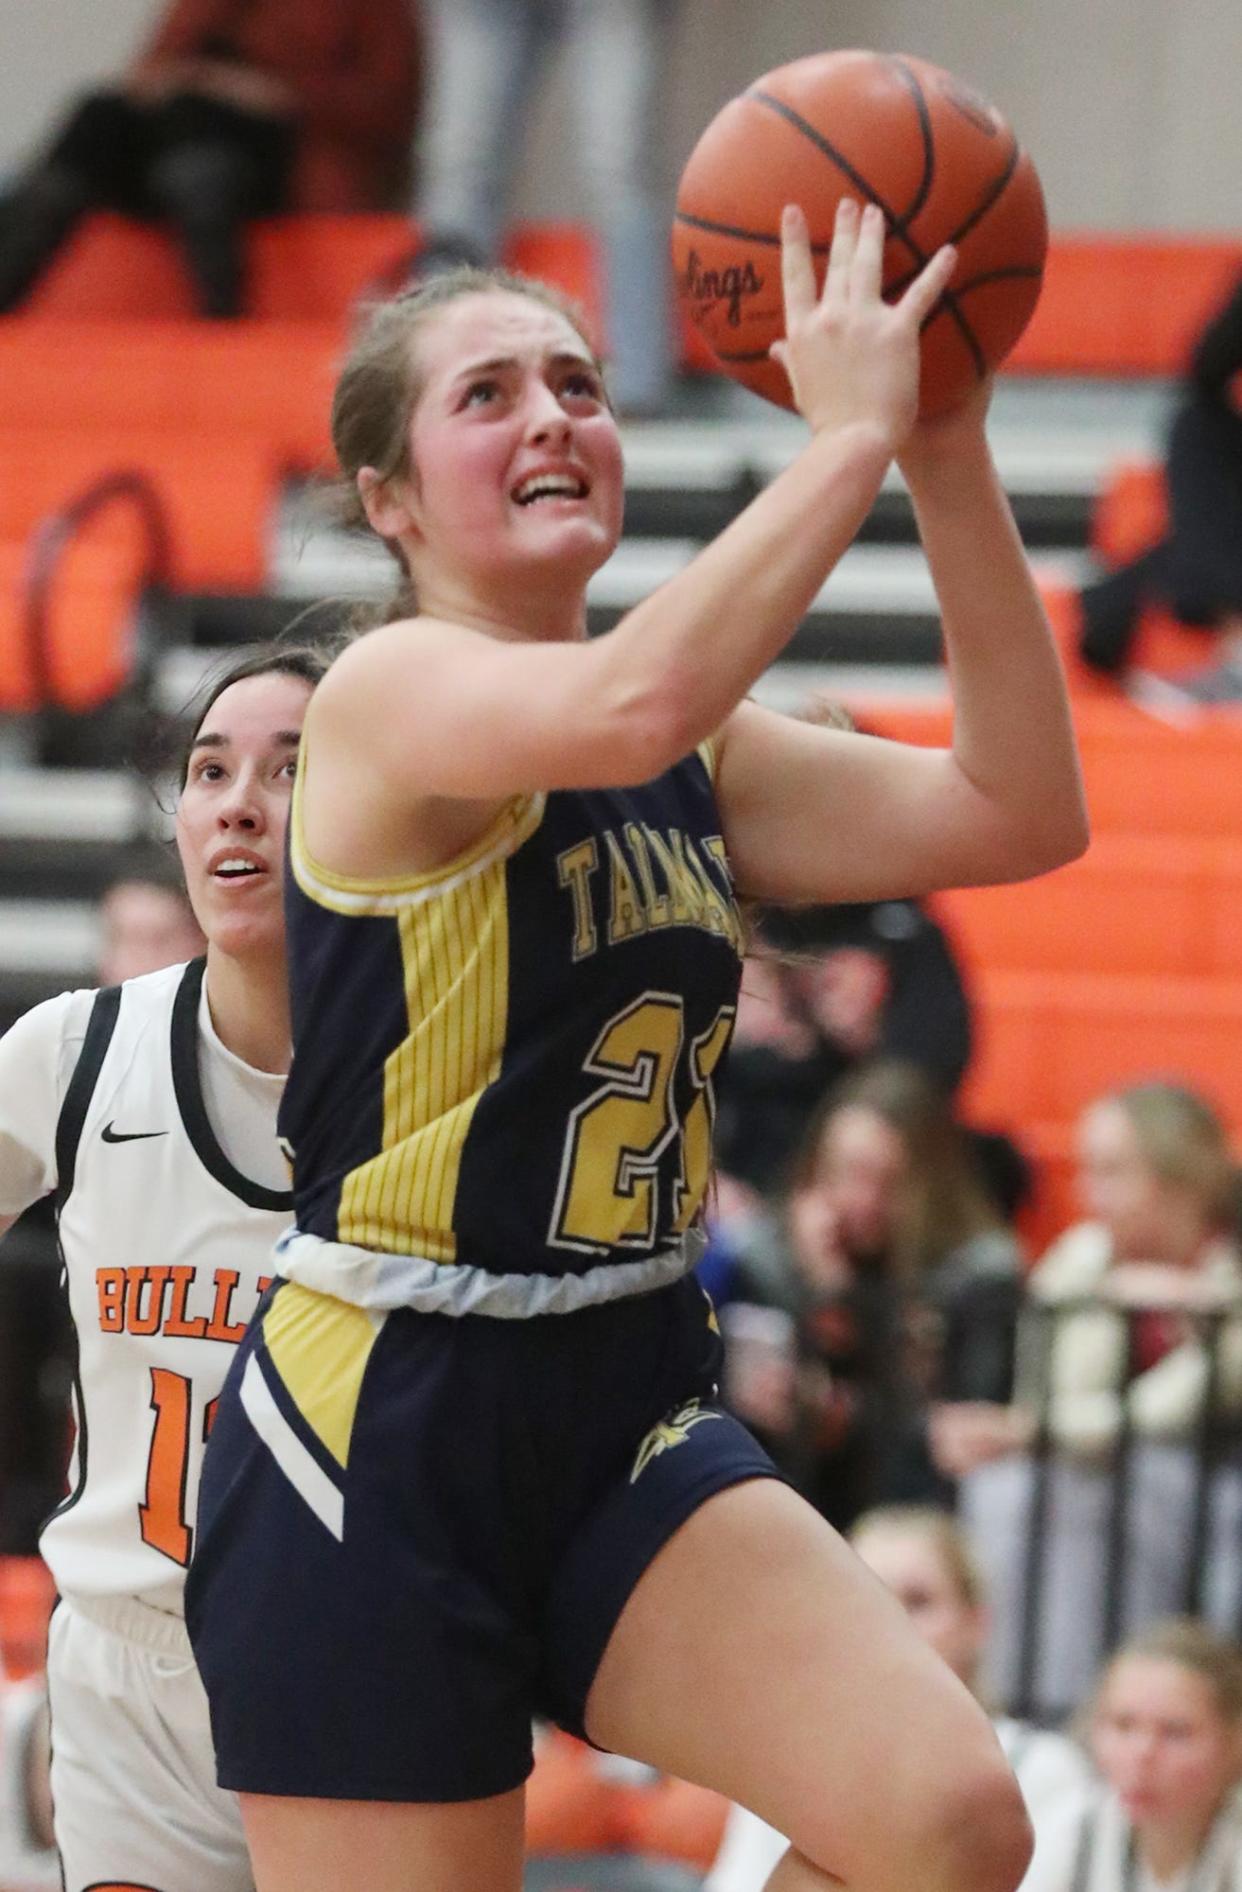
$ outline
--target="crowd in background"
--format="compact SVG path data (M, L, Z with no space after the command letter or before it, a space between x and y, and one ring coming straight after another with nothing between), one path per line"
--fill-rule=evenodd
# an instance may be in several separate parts
M956 1100L972 1051L968 985L933 911L913 901L751 916L751 949L716 1133L719 1168L703 1275L726 1339L724 1398L913 1617L963 1683L990 1705L1037 1830L1028 1892L1224 1892L1242 1885L1242 1652L1228 1633L1241 1622L1242 1254L1236 1167L1214 1103L1161 1076L1096 1098L1078 1126L1080 1220L1035 1254L1020 1234L1033 1179L1017 1128L965 1121ZM661 42L676 0L507 6L476 0L427 7L429 108L423 109L424 27L413 5L340 4L252 9L244 36L207 0L177 0L116 84L79 103L0 204L0 310L19 305L84 214L101 206L172 220L205 314L244 312L243 224L278 209L414 208L426 226L411 271L497 253L515 133L552 53L566 43L582 67L576 94L606 134L589 141L621 410L660 412L672 373L664 223L648 173ZM1207 554L1188 530L1237 517L1239 292L1202 341L1171 442L1174 512L1167 541L1088 596L1084 652L1099 669L1122 668L1146 589L1172 598L1184 618L1221 631L1221 660L1199 689L1210 700L1239 695L1237 535L1224 526ZM713 1892L758 1892L784 1842L738 1808L545 1729L541 1733L527 1819L532 1854L633 1853L680 1862ZM54 1262L50 1219L34 1215L7 1242L0 1273L0 1554L27 1556L63 1477L69 1351L46 1288ZM0 1679L0 1892L57 1883L38 1754L44 1736L39 1682ZM104 903L104 984L197 952L192 917L167 875L148 861L125 869ZM482 72L493 87L490 142L477 139ZM1215 479L1211 515L1190 493L1205 457Z

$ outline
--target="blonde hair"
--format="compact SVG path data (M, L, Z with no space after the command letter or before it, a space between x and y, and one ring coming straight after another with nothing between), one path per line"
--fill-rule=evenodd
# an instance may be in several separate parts
M1237 1171L1222 1120L1210 1104L1197 1093L1169 1082L1148 1081L1109 1093L1097 1102L1119 1107L1133 1128L1143 1162L1162 1181L1186 1189L1201 1205L1205 1218L1221 1229L1235 1223L1238 1203Z
M1126 1640L1108 1660L1095 1687L1089 1706L1092 1715L1098 1708L1105 1686L1119 1664L1131 1656L1168 1661L1202 1680L1208 1687L1220 1718L1232 1726L1242 1725L1242 1646L1233 1638L1216 1631L1195 1617L1178 1617L1160 1620Z
M950 1579L960 1602L973 1610L986 1604L985 1586L980 1568L966 1534L950 1514L931 1506L905 1505L876 1506L863 1513L847 1532L848 1541L857 1548L863 1537L874 1532L885 1531L912 1537L930 1546Z

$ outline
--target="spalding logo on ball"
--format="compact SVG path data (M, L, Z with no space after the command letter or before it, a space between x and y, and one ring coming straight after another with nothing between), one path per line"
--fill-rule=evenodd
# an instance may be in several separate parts
M1008 354L1024 330L1038 299L1047 248L1047 215L1036 169L997 110L953 75L917 57L852 50L811 56L773 70L724 107L699 139L680 180L672 242L679 295L725 372L774 403L793 406L786 374L769 356L770 344L784 334L779 231L783 205L798 203L806 214L821 281L838 201L844 195L878 204L885 214L884 294L895 299L944 242L956 245L959 257L951 284L923 326L920 412L927 416L947 411Z

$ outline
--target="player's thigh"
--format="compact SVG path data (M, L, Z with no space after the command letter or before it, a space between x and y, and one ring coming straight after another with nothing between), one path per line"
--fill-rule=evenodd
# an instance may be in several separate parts
M86 1620L64 1604L54 1614L49 1641L48 1677L52 1748L51 1773L55 1836L62 1860L66 1892L98 1887L149 1887L154 1892L252 1892L253 1882L236 1798L216 1787L207 1705L199 1679L189 1659L157 1656Z
M868 1867L879 1833L898 1858L990 1782L1005 1790L1004 1762L986 1716L945 1664L913 1632L903 1611L831 1528L787 1486L760 1478L722 1491L697 1510L662 1549L635 1587L607 1647L588 1697L586 1723L592 1741L716 1789L745 1805L848 1883Z
M395 1892L520 1892L522 1872L524 1788L483 1800L443 1804L321 1800L241 1795L242 1813L259 1892Z

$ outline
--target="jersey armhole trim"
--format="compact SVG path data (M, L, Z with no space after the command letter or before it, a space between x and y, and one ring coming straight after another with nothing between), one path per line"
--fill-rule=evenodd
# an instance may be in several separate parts
M517 852L542 823L547 797L543 792L512 797L470 846L435 870L398 880L353 878L336 873L317 862L306 847L302 831L301 793L302 773L300 768L294 790L289 829L289 862L292 875L302 893L315 904L335 912L356 917L392 915L437 898Z
M55 1149L57 1168L56 1205L58 1212L71 1193L74 1183L77 1153L89 1105L115 1028L121 1001L121 986L103 987L96 993L78 1059L60 1109L55 1136Z

